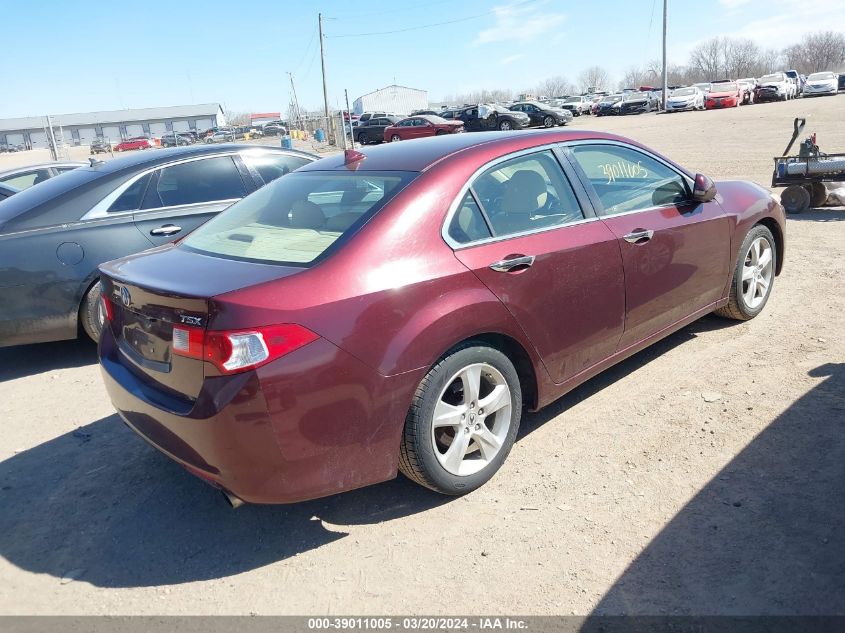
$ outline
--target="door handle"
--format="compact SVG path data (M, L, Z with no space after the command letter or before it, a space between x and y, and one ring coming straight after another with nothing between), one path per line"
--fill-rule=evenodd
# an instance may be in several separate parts
M508 272L515 268L522 267L529 267L535 262L535 256L517 256L498 261L490 264L489 268L495 271L502 272Z
M623 236L623 237L627 242L635 244L638 243L644 243L650 240L654 236L654 231L652 230L637 229Z
M151 230L149 234L156 236L169 236L177 233L181 231L182 227L171 224L167 224L160 227Z

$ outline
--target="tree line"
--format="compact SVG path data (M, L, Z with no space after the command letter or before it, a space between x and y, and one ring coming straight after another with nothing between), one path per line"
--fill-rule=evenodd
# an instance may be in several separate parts
M687 85L721 79L759 78L774 71L792 69L804 74L822 71L845 71L845 34L829 31L821 31L805 36L801 42L780 49L762 48L752 40L743 38L715 37L700 43L691 51L686 64L667 64L668 85ZM443 101L454 104L508 101L526 93L538 96L556 97L583 93L592 88L608 90L613 88L609 72L599 66L591 66L580 73L574 82L563 76L549 77L533 87L518 91L509 88L485 89L445 96ZM642 66L631 66L622 76L616 87L620 89L647 85L659 87L662 83L662 63L658 60L653 60Z

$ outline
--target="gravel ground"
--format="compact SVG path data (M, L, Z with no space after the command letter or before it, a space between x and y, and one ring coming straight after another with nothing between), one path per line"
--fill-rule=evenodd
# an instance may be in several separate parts
M220 496L149 447L118 422L102 388L92 344L82 341L0 350L0 614L167 614L455 613L845 614L845 360L845 209L814 210L788 221L786 266L761 317L742 325L709 316L602 374L542 412L525 417L520 438L501 472L483 488L459 500L439 497L402 479L327 499L290 506L227 508ZM767 184L774 156L785 148L795 116L806 114L823 150L845 151L844 95L710 112L576 120L572 127L615 131L641 141L714 178L745 178Z

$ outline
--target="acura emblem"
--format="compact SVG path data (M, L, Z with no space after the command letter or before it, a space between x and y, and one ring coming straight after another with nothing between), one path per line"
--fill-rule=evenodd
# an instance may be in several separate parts
M122 302L124 306L129 307L131 300L131 296L128 288L124 286L121 289L120 293Z

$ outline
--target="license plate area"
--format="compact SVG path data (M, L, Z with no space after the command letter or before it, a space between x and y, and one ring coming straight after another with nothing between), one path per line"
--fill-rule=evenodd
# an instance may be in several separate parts
M132 360L145 367L159 371L169 371L171 362L172 323L158 318L151 317L124 309L120 346Z

